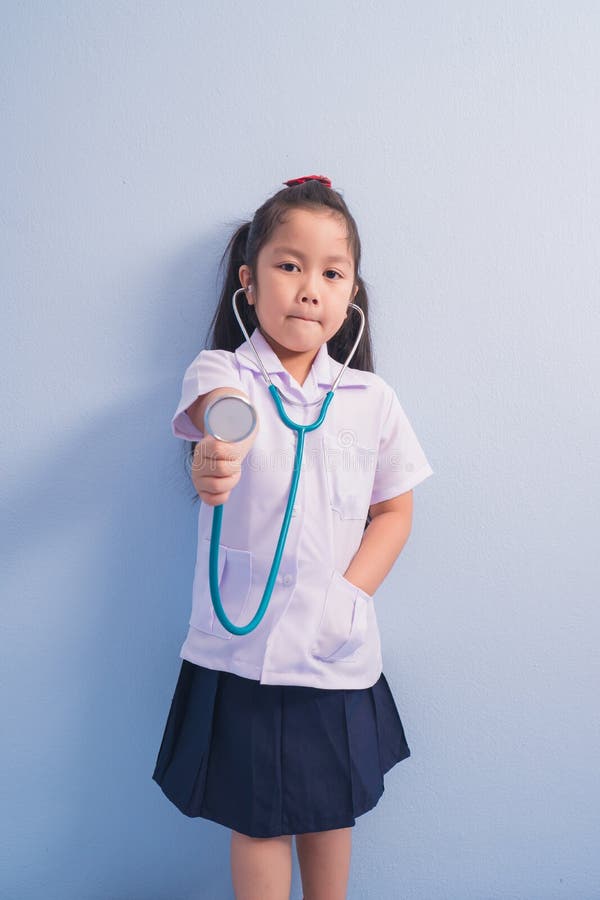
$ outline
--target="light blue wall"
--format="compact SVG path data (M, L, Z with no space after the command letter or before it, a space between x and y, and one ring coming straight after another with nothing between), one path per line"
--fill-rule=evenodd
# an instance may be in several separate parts
M415 491L414 533L377 597L386 672L405 725L413 756L390 771L380 804L355 825L350 894L352 900L587 900L600 897L598 777L598 430L599 65L600 7L593 2L322 2L125 2L4 3L2 35L2 323L5 549L2 565L2 896L23 900L220 900L230 898L228 830L207 821L185 819L150 780L180 661L191 597L196 511L183 473L182 446L169 432L183 370L202 346L213 305L218 258L232 229L288 178L322 172L342 191L360 226L364 247L363 273L371 290L377 370L394 385L436 473ZM297 860L292 898L302 897Z

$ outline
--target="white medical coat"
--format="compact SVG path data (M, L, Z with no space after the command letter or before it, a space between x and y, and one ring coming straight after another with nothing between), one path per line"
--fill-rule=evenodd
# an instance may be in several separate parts
M257 628L245 635L233 635L222 626L214 612L210 595L208 566L213 507L200 503L196 562L192 588L192 612L180 657L208 668L227 671L267 684L311 686L329 689L355 689L373 686L382 672L382 654L374 597L343 577L362 540L369 506L406 492L434 473L392 387L376 374L347 367L334 394L322 426L305 434L304 456L293 513L277 579L268 608ZM236 625L245 625L256 615L272 564L291 485L297 433L283 424L248 340L233 351L203 349L189 365L183 379L181 398L171 423L174 436L198 441L204 437L185 412L198 396L220 387L235 387L245 392L257 412L260 426L254 444L243 461L240 480L224 505L218 562L220 596L226 615ZM299 424L311 424L318 416L322 404L305 405L327 393L342 366L322 346L302 387L287 371L257 327L250 335L266 369L281 394L286 413ZM301 407L286 403L286 399L300 401Z

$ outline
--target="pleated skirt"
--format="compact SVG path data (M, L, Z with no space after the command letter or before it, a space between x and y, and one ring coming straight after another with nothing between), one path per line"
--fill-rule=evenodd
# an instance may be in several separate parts
M183 659L152 777L172 803L188 817L202 817L255 838L320 831L354 826L357 817L374 808L384 791L383 775L410 754L401 719L384 673L372 687L365 689L330 690L304 686L268 685L227 672L212 670Z

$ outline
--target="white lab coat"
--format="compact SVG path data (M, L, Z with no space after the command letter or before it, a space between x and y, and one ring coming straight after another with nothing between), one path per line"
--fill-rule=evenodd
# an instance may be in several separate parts
M434 473L392 387L376 374L348 367L340 381L321 427L305 434L304 458L290 528L269 606L257 628L245 635L233 635L222 626L214 612L209 589L208 564L213 507L200 503L196 562L192 590L192 613L180 657L208 668L227 671L268 684L311 686L332 689L355 689L373 686L382 672L382 654L374 598L343 577L362 540L369 506L406 492ZM248 340L234 351L204 350L189 364L183 379L181 398L171 423L174 436L197 441L204 437L185 412L197 397L218 387L236 387L245 392L257 411L260 427L252 448L244 460L240 479L223 508L218 570L221 601L228 617L236 625L247 625L258 609L272 564L291 485L297 433L283 424ZM250 335L273 382L281 393L287 415L301 425L315 421L322 404L293 406L286 399L307 403L326 394L341 368L322 345L302 386L288 373L257 327Z

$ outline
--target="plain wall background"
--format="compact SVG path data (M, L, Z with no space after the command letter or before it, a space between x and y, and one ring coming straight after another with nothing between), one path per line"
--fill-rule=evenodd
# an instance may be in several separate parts
M197 516L183 466L182 446L169 432L184 369L202 347L215 301L218 259L232 230L287 179L314 172L329 175L357 218L364 247L363 274L370 286L377 371L394 386L436 473L415 491L414 532L377 597L385 666L413 755L390 771L379 806L356 821L349 896L353 900L589 900L600 897L598 778L598 341L600 8L594 2L304 2L111 2L4 3L2 34L2 284L3 440L2 765L1 895L22 900L220 900L231 897L228 829L205 820L184 818L150 780L175 682L190 609ZM303 896L295 858L293 899Z

